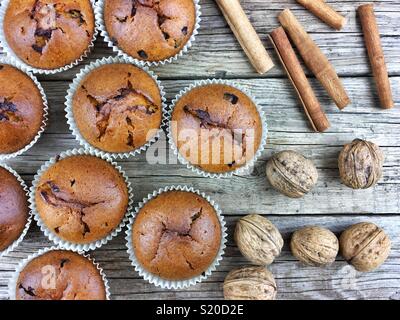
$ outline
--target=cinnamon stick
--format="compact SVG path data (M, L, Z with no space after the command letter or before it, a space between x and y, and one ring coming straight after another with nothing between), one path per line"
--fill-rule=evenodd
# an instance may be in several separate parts
M265 48L260 39L241 6L239 0L216 0L216 1L222 12L226 20L249 59L251 63L258 73L263 74L272 69L274 65Z
M359 6L358 10L363 32L366 46L373 73L376 83L381 106L386 109L392 108L394 104L391 88L383 51L381 44L380 36L374 11L374 8L372 4L367 4Z
M308 10L312 12L313 14L333 28L337 30L341 30L346 23L346 18L341 15L337 12L329 5L323 0L296 0L297 2Z
M271 32L270 38L281 61L300 99L306 114L312 126L315 131L322 132L329 128L330 126L329 122L324 112L322 111L321 106L306 76L283 28L279 27Z
M339 109L343 109L345 107L351 102L342 83L337 74L334 68L318 46L316 44L307 33L293 14L288 8L279 14L279 21L288 33L290 37L298 49L304 61L307 66L321 83L330 96L335 102Z

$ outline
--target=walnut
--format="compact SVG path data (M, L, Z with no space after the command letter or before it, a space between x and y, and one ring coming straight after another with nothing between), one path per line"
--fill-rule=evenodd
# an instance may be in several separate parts
M270 265L281 252L283 245L283 239L278 229L268 220L260 215L252 214L242 218L237 222L234 237L236 243L240 251L248 260L257 265Z
M298 153L293 151L282 151L272 156L272 158L268 161L266 169L266 174L269 181L274 188L289 197L294 198L300 198L310 191L316 183L318 179L318 172L312 161Z
M340 237L340 247L341 253L346 260L354 266L356 270L366 272L376 269L386 260L389 255L391 248L391 242L389 238L385 233L384 230L372 223L365 222L354 225L345 230Z
M325 266L334 262L339 250L339 242L336 236L330 231L324 228L316 226L308 226L294 232L292 236L290 246L293 255L302 262L308 265L315 266Z
M230 272L225 279L223 288L224 294L224 298L227 300L273 300L276 298L277 288L273 275L264 267L244 267Z
M366 189L376 184L382 175L384 156L378 145L371 142L358 139L354 139L352 143L345 145L340 154L338 163L341 180L345 185L354 189Z

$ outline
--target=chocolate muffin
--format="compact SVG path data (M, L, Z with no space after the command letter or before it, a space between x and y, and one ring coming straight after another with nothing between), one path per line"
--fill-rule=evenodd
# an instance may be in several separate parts
M18 57L27 64L33 67L43 69L56 69L71 64L82 56L88 48L92 40L95 30L95 22L93 9L90 0L10 0L4 19L4 31L5 37L9 46Z
M29 211L26 193L18 180L11 172L0 166L0 198L1 202L0 207L0 252L8 248L13 242L19 238L23 231L28 220Z
M94 264L88 259L74 252L62 250L52 250L44 253L28 262L19 275L16 286L16 300L106 300L106 288L101 274Z
M36 186L35 199L37 210L44 224L60 238L73 243L84 244L99 240L105 237L115 229L121 222L126 212L128 204L128 190L124 178L113 165L97 157L85 155L71 156L58 161L42 174Z
M171 131L174 143L180 153L189 163L200 168L205 171L215 173L222 173L232 171L243 166L254 157L261 143L262 135L262 121L259 113L255 105L249 97L239 90L228 85L216 84L211 84L193 88L176 103L172 113Z
M42 124L44 113L44 106L42 97L38 88L31 78L21 71L9 65L4 64L0 64L0 154L8 154L16 152L28 145L35 137L38 133Z
M201 275L210 266L217 255L221 241L221 226L216 211L208 201L195 193L180 191L170 191L162 193L145 204L138 214L134 223L132 233L133 248L138 261L146 271L167 280L184 280Z
M142 146L154 137L160 128L162 117L162 100L159 88L155 80L143 70L133 65L132 64L106 64L92 71L80 84L73 98L73 113L75 122L83 138L93 146L107 152L130 152Z
M136 59L148 61L159 61L167 59L174 56L182 50L192 35L196 24L196 9L193 0L104 0L104 17L105 27L114 44L125 52Z

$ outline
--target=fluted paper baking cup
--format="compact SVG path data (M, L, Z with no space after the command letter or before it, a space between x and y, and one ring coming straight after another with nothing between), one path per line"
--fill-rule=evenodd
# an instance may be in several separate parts
M129 57L135 61L138 65L153 66L163 65L174 62L180 57L184 55L192 45L195 40L197 34L200 27L201 17L201 8L198 0L193 0L195 5L196 13L196 20L194 29L192 34L190 38L182 50L178 52L175 56L159 61L145 61L137 59L133 57L126 53L116 45L114 43L108 33L105 26L104 17L104 0L98 0L95 8L95 12L96 20L100 34L104 39L104 40L113 51L117 53L117 54L126 58Z
M42 98L43 104L43 117L41 126L37 134L30 143L21 149L13 153L5 154L0 153L0 162L20 155L28 150L38 141L45 129L47 124L48 118L48 104L45 92L40 83L37 79L27 68L22 65L19 65L12 60L8 58L4 57L0 57L0 64L6 64L16 68L23 72L30 77L39 90Z
M41 249L38 252L31 255L27 258L20 262L12 276L9 281L8 286L8 295L10 300L16 300L16 294L17 284L20 272L26 267L29 262L38 257L50 251L61 250L65 250L65 249L53 246L53 247ZM94 258L91 258L89 254L82 252L76 252L90 261L91 261L97 269L102 277L106 293L106 299L110 301L110 290L108 282L106 275L100 265L96 262Z
M100 247L105 244L117 235L122 230L129 220L129 218L133 209L133 193L132 188L127 176L120 166L112 160L109 156L93 151L81 149L73 149L61 153L56 157L52 158L44 164L41 167L35 176L30 189L30 194L29 198L30 206L34 218L44 235L49 239L55 243L55 245L67 250L78 251L84 251L93 250ZM35 198L35 194L41 175L59 160L73 156L77 156L79 155L88 155L100 158L106 161L115 167L125 180L129 195L128 207L127 208L126 213L120 224L109 234L105 237L99 240L88 243L82 244L70 242L61 238L47 227L40 216L36 206Z
M234 176L232 175L244 174L248 174L253 167L256 161L262 153L266 145L268 130L267 124L265 118L265 114L257 100L248 90L234 82L228 80L216 79L208 79L195 82L178 93L176 97L172 100L171 105L168 109L167 114L167 121L168 125L167 130L167 135L170 147L175 155L176 155L180 163L186 165L187 168L200 175L211 178L226 178ZM222 173L215 173L204 171L199 167L190 163L186 158L181 155L175 142L172 136L171 127L172 114L176 104L183 96L192 90L197 87L205 86L211 84L221 84L230 86L241 91L251 99L255 105L260 116L262 124L262 135L260 145L251 160L246 162L246 164L231 171Z
M126 239L127 251L132 265L139 274L145 280L159 287L169 289L182 289L196 284L204 280L214 272L223 258L225 247L226 249L227 236L226 232L227 230L224 218L218 205L207 195L191 187L178 185L179 186L168 186L155 191L142 200L135 209L134 216L130 217L128 227L126 231ZM132 237L132 227L136 216L145 204L162 193L169 191L181 191L194 193L202 197L212 205L217 214L221 228L221 241L219 250L214 260L205 272L201 275L189 279L176 281L163 279L145 270L137 259L133 248Z
M123 57L104 57L106 58L99 59L82 69L76 76L71 84L67 93L65 104L66 108L65 108L67 120L70 129L78 142L85 148L89 150L98 152L102 154L108 155L114 158L126 158L137 155L144 151L159 139L162 131L163 132L162 128L166 123L166 101L164 88L155 73L149 70L147 67L137 64L134 59ZM145 144L138 148L129 152L114 153L105 151L93 146L81 135L80 131L75 122L73 111L73 98L81 83L89 73L102 66L108 64L114 64L116 63L131 64L146 72L150 76L151 76L156 83L159 89L162 101L162 119L159 130L157 131L156 135Z
M59 68L53 69L43 69L34 67L28 64L17 56L9 45L6 39L3 26L4 22L4 19L10 0L2 0L0 8L0 45L7 56L19 67L24 67L28 70L34 73L41 74L47 74L45 75L60 73L72 68L77 65L85 59L88 55L94 46L94 43L97 37L98 31L97 27L97 23L95 21L95 28L93 36L89 45L85 52L76 60L69 64ZM95 0L90 0L93 9L93 13L95 13Z
M32 219L32 214L30 210L29 209L27 221L23 230L21 234L17 240L16 240L9 246L4 250L0 252L0 257L6 255L10 252L17 248L18 246L23 240L29 229ZM20 184L25 192L28 201L29 195L29 191L27 185L17 172L7 165L5 164L1 164L0 162L0 167L2 167L8 171L13 174Z

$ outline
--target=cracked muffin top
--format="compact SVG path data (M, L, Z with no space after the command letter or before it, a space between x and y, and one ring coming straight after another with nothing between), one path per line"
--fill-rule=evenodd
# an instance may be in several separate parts
M171 131L174 142L182 156L191 164L198 167L207 172L220 173L232 171L243 166L254 157L261 143L262 133L262 121L256 106L248 96L239 90L227 85L215 84L196 87L183 96L176 104L172 113Z
M4 64L0 64L0 154L8 154L16 152L29 144L35 137L38 133L42 124L44 113L44 108L42 96L38 88L31 78L21 71L9 65Z
M24 229L28 219L29 210L26 193L18 180L11 172L0 166L0 198L1 202L0 209L0 252L8 248L13 242L19 238Z
M105 26L108 33L114 44L120 48L129 55L139 60L152 61L159 61L167 59L174 56L182 50L192 35L195 27L196 19L196 10L193 0L105 0L104 9L104 16Z
M115 229L121 222L126 212L129 200L128 190L124 178L114 166L106 161L93 156L80 155L78 156L71 156L60 160L54 164L43 173L36 187L35 200L38 213L46 226L61 239L74 243L84 244L99 240L105 237Z
M9 46L17 56L27 64L33 67L43 69L56 69L71 64L82 56L88 48L92 40L95 29L95 24L93 8L89 0L11 0L8 5L4 19L4 31L7 42Z
M191 278L201 275L210 266L217 255L221 241L221 226L216 211L208 201L195 193L180 191L171 191L162 193L145 204L138 214L133 225L132 238L133 248L138 261L146 271L167 280L182 280Z
M92 261L74 252L62 250L53 250L45 253L29 261L20 273L16 285L16 300L106 300L106 291L104 282L101 274Z
M107 152L130 152L142 146L154 137L160 128L162 119L162 100L159 88L155 80L147 73L141 69L131 64L107 64L96 69L86 76L75 93L73 99L73 113L76 125L84 139L93 146Z

